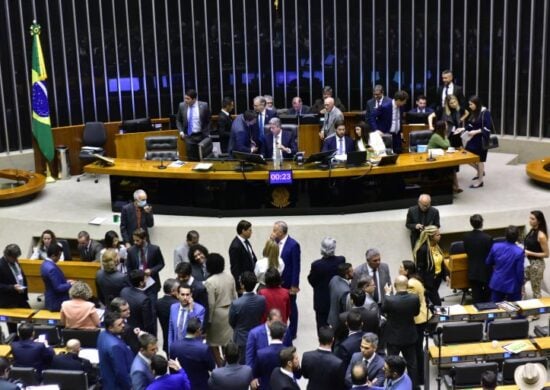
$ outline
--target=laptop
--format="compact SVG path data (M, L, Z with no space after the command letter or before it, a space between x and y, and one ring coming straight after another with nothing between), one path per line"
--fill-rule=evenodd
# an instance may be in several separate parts
M395 164L399 156L399 154L392 154L390 155L382 156L378 165L378 166L382 166Z
M361 166L365 164L367 155L365 151L351 151L353 152L348 152L347 155L346 166Z

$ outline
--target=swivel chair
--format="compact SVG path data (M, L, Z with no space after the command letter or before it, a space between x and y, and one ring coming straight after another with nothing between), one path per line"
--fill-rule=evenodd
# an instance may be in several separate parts
M145 160L163 160L174 161L179 159L178 146L177 144L178 138L177 136L153 136L149 137L145 137Z
M42 371L43 384L57 384L60 390L88 390L89 388L88 380L86 372L82 371L65 370L51 369L47 369Z
M409 133L409 151L412 152L416 152L417 150L418 145L427 145L431 136L434 132L431 130L421 130L417 131L413 131Z
M82 142L83 145L79 154L79 158L82 166L92 163L98 159L93 155L96 154L103 156L105 154L104 147L107 139L105 125L101 122L87 122L84 126ZM84 173L77 178L77 182L78 182L88 174ZM98 178L97 174L93 174L94 182L98 184Z

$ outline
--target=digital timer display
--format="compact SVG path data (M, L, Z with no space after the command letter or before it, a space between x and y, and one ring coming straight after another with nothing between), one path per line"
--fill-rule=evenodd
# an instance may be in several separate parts
M271 185L292 184L293 179L292 170L278 170L276 171L269 171L269 184Z

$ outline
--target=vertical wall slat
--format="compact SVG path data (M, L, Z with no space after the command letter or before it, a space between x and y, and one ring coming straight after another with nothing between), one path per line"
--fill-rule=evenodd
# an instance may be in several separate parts
M514 96L516 97L514 100L513 132L513 136L517 136L518 132L517 126L518 122L518 105L519 99L517 98L519 95L519 86L520 64L521 55L515 55L515 68L514 91ZM515 53L521 53L521 1L518 1L516 10L517 14L516 23L516 42Z
M282 19L282 37L283 57L283 71L284 79L283 77L284 83L284 101L287 102L287 76L288 68L287 70L286 41L286 24L285 20L286 6L286 2L283 0L281 0L280 3Z
M505 101L506 93L506 83L507 79L506 75L507 63L507 41L508 9L508 0L504 0L503 26L502 45L503 45L502 58L502 69L501 92L501 121L500 119L501 127L501 134L505 133L504 132L505 116L506 111L507 111L505 106L506 100Z
M131 95L132 109L132 118L136 118L135 94L133 83L133 76L134 74L133 69L132 50L131 46L130 23L128 1L129 0L125 0L125 5L126 31L127 37L128 61L129 68L130 84Z
M155 0L151 0L152 13L151 18L152 18L153 34L153 41L155 68L155 75L157 82L156 94L157 100L158 115L160 118L162 112L161 103L162 80L161 79L159 67L159 58L157 40L157 28L156 21L157 17L156 12ZM168 23L166 27L168 30Z
M116 15L115 2L112 2L112 8L113 30L114 43L115 55L117 88L117 92L119 107L119 114L121 119L124 119L123 114L123 106L120 79L121 72L120 71L120 65L118 47L117 26L116 22L117 18ZM108 90L108 83L106 87Z
M94 55L93 50L91 28L90 23L89 0L85 0L86 16L87 30L88 48L89 56L90 76L91 80L94 80ZM92 92L92 97L93 101L92 104L93 108L94 122L98 120L97 110L96 87L95 82L91 82Z
M385 85L386 93L388 94L390 93L389 88L389 78L390 80L389 73L389 34L390 30L389 29L389 0L386 0L385 5Z
M19 101L17 91L17 84L16 75L17 73L13 54L10 58L10 64L12 76L13 102L14 100L14 110L16 118L16 126L18 134L20 134L20 130L21 120L19 111ZM14 53L13 44L13 38L11 29L11 25L8 20L6 24L8 33L7 42L10 53ZM10 135L6 127L6 132L5 136L6 140L6 148L8 151L10 145L9 138ZM10 8L8 2L4 2L5 8L5 15L12 15L10 12ZM30 118L32 118L32 113L29 109ZM22 35L23 43L26 36ZM29 87L26 89L30 91ZM29 108L31 107L29 104Z
M51 87L48 93L53 95L54 110L50 114L50 118L52 126L59 126L59 108L58 101L56 77L56 73L54 61L53 43L51 31L50 14L50 6L45 7L46 11L47 34L48 38L49 54L49 72L50 70L49 79L51 80L50 85ZM52 102L49 100L50 108Z
M492 111L492 79L493 61L493 57L494 41L493 37L494 19L494 0L491 0L490 7L490 28L489 26L490 31L489 38L489 57L488 92L488 96L487 107Z
M260 9L259 1L255 1L256 21L256 35L257 57L258 85L259 91L259 95L263 95L262 82L262 75L263 71L261 63L261 45L260 30L261 26L260 22L259 7Z
M531 119L532 97L532 87L533 65L533 55L534 49L533 42L534 38L535 16L535 7L534 0L531 1L530 24L529 54L528 67L528 74L527 97L527 106L526 135L527 137L531 136Z
M235 43L234 19L233 0L230 0L230 18L231 22L230 25L232 46L231 44L232 56L232 63L233 85L233 94L234 98L235 112L238 113L237 89L236 66ZM248 99L247 102L248 104Z
M81 73L80 58L80 54L79 37L77 27L77 21L75 1L73 0L71 4L72 6L72 15L73 27L75 46L76 67L78 83L79 99L80 106L81 112L81 123L85 122L84 102L83 91L82 78L80 77Z
M198 73L199 71L197 65L197 56L196 37L196 33L195 24L194 22L196 19L194 6L195 0L190 0L191 10L192 39L193 47L193 53L194 75L194 88L197 92L200 91L198 80Z
M547 67L546 63L547 59L548 39L548 14L549 2L544 0L543 22L542 43L541 73L540 94L539 124L538 137L541 138L544 136L544 123L545 101L545 92L547 91L545 87L546 83L546 73Z
M480 54L480 44L481 22L481 5L479 1L477 4L477 8L476 31L477 31L476 38L476 57L477 59L476 64L475 91L475 95L479 95L479 79L480 59L481 61Z
M169 17L169 7L168 0L165 0L164 4L165 10L166 35L167 49L167 54L168 62L167 60L168 70L168 74L169 82L168 82L170 105L170 113L175 112L174 98L173 83L172 84L173 76L172 68L171 39ZM223 85L221 90L223 94ZM153 2L156 0L152 0ZM220 56L221 59L221 53ZM221 70L220 68L220 74ZM220 75L221 80L221 74Z
M210 107L212 107L212 95L211 84L210 61L210 55L209 44L210 46L208 28L211 26L208 20L207 7L207 0L204 0L203 4L204 6L204 23L203 23L205 31L205 38L204 43L205 41L206 61L206 69L207 75L206 79L207 83L207 101ZM152 0L153 2L156 0Z
M468 15L467 11L468 7L468 0L465 0L464 9L464 13L463 18L464 16L463 29L463 68L462 81L463 89L464 93L468 94L467 89L467 47L468 31L467 27Z
M310 76L309 81L309 101L311 105L313 102L313 81L312 48L312 33L311 4L311 0L308 0L308 31L309 51L308 55L309 61L309 72Z
M225 97L224 88L223 62L222 39L221 27L221 23L220 2L218 1L216 2L217 20L217 27L218 37L217 35L218 43L218 56L219 74L220 100Z
M249 89L248 76L249 72L248 61L248 52L247 41L248 43L247 34L247 25L246 4L246 0L242 0L243 12L243 18L244 40L244 44L245 66L245 73L247 77L246 80L246 103L245 108L246 106L247 108L250 103ZM237 80L235 80L235 85L237 84Z

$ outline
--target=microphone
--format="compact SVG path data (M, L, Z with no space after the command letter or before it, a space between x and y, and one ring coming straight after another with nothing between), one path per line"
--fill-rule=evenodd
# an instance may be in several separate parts
M157 169L162 169L160 170L165 169L168 167L166 166L164 166L163 163L163 158L161 158L161 163L158 167L157 165Z

